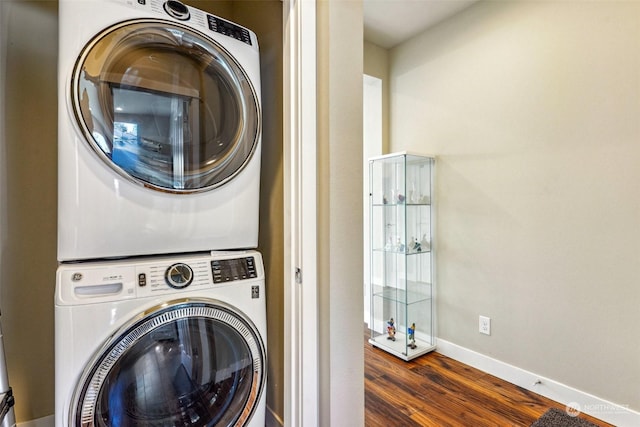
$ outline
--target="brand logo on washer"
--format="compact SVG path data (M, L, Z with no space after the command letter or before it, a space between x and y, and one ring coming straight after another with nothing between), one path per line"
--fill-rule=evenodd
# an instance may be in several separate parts
M73 273L71 279L74 282L76 282L80 281L83 277L82 273Z

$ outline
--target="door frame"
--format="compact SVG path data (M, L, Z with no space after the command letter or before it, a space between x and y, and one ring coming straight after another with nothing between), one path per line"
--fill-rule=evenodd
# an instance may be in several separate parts
M284 155L284 185L285 233L284 264L284 424L293 427L312 427L319 425L319 356L318 352L319 328L318 318L317 243L316 229L317 225L316 108L316 0L284 0L283 19Z

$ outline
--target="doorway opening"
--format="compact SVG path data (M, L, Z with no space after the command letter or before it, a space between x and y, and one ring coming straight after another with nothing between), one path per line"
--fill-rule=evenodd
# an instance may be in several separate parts
M364 73L363 78L363 189L363 252L364 302L364 321L368 326L370 319L370 221L369 196L370 192L369 179L369 158L382 155L382 80Z

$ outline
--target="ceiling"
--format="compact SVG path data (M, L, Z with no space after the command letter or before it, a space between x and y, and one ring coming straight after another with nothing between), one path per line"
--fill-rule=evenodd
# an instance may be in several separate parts
M364 40L385 48L389 49L418 34L466 8L478 0L363 0L364 24Z

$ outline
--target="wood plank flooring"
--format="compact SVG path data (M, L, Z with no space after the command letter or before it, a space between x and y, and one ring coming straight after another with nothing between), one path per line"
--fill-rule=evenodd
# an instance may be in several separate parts
M566 409L563 405L434 352L408 362L402 360L370 345L367 341L368 329L365 336L365 426L371 427L414 426L427 426L442 427L449 426L476 427L529 426L551 407ZM599 426L611 425L581 413L580 416Z

